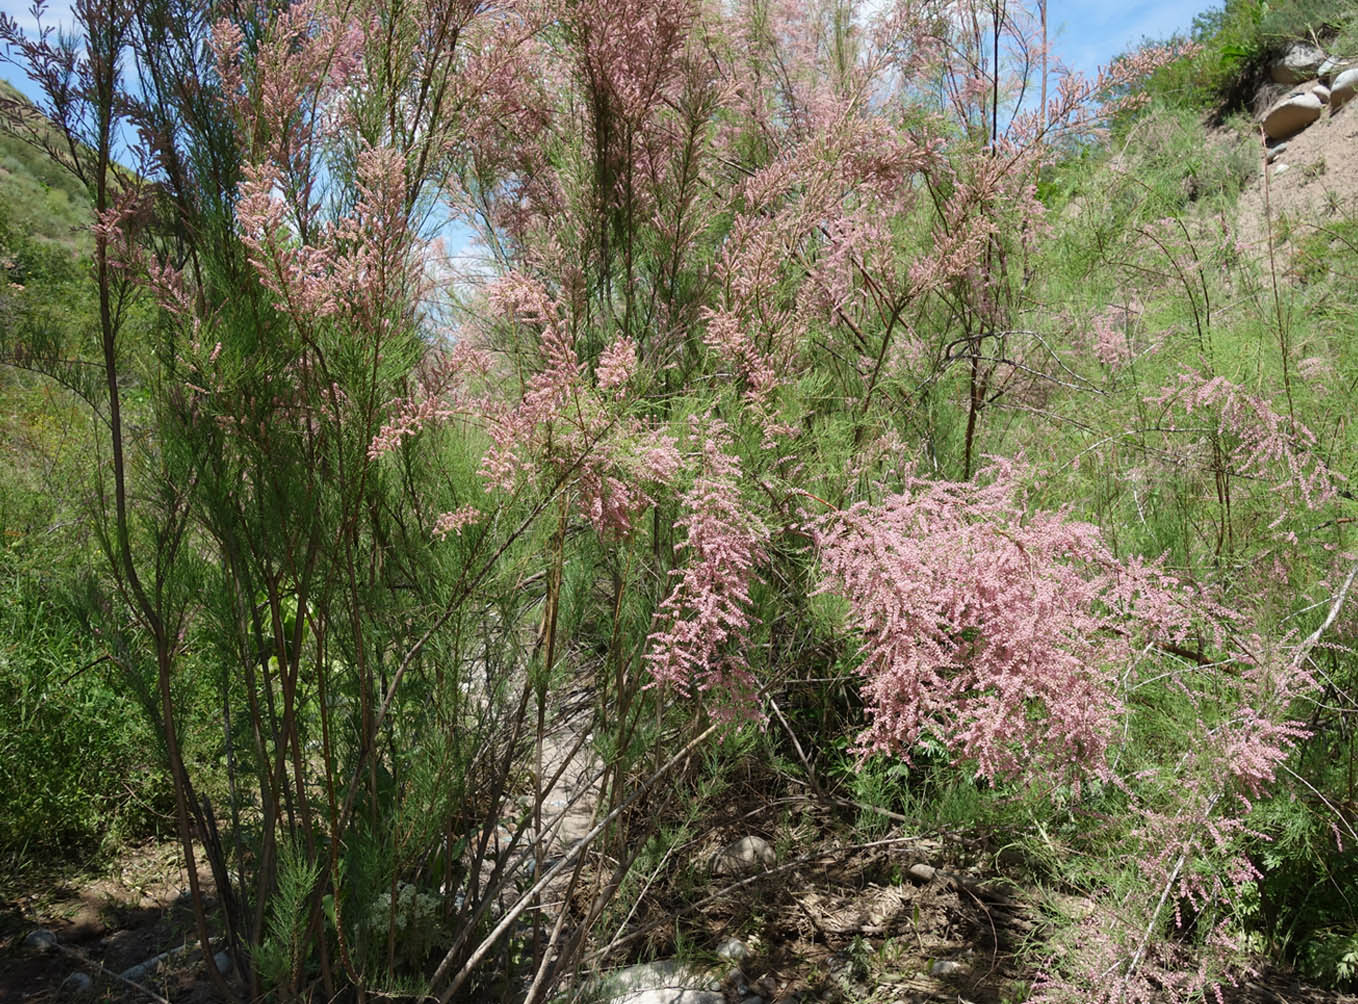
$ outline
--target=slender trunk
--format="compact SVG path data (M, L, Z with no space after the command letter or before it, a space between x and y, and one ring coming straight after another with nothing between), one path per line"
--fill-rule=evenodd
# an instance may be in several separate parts
M185 861L197 931L206 967L216 987L225 999L235 998L215 966L192 840L193 822L191 789L179 746L171 685L175 639L167 638L167 627L159 602L159 590L154 601L143 586L132 553L127 502L126 469L117 351L119 327L113 303L113 277L108 254L108 235L101 227L95 237L95 263L101 342L108 398L110 447L113 466L116 552L109 555L148 630L156 649L157 677L163 729L174 792L177 827ZM113 23L85 25L91 37L90 57L96 82L97 143L94 170L96 214L102 222L112 208L109 179L114 167L111 153L116 82L117 29Z

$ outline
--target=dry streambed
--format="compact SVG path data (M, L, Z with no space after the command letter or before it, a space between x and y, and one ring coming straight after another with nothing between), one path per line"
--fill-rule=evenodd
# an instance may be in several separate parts
M988 1004L1024 1000L1051 924L1088 914L1094 903L1005 879L1003 866L978 842L913 835L905 822L873 839L861 839L839 805L808 795L772 795L787 786L768 777L748 779L702 807L700 819L646 872L640 889L620 898L613 931L587 951L574 990L578 998L627 1004L738 1004L961 1001ZM138 1001L206 1002L215 998L193 940L182 865L173 843L130 848L103 876L34 878L32 890L0 900L0 1004L44 1004L63 1000ZM598 809L598 763L588 738L588 701L581 695L542 737L543 777L558 779L542 793L543 841L524 840L522 853L550 866L591 829ZM1227 996L1239 1001L1335 1002L1355 999L1308 990L1278 976L1253 980ZM583 917L595 888L593 869L608 868L607 848L602 848L572 896L557 882L542 897L549 921L563 908ZM642 811L641 833L665 821L680 801L658 790Z
M684 851L674 877L688 867L687 881L652 882L609 949L592 959L591 978L580 983L581 998L629 1004L717 1004L959 1002L993 1004L1024 999L1041 940L1052 919L1077 916L1094 907L1088 900L1025 888L950 860L954 856L941 842L904 834L857 842L808 798L802 812L779 799L780 832L750 833L750 811L735 814ZM191 940L191 913L181 890L184 877L172 843L131 849L106 876L67 881L0 903L0 1004L46 1004L59 1001L149 1001L146 990L167 1001L199 1003L215 999ZM1277 974L1267 974L1227 994L1239 1002L1354 1003L1357 999L1304 988ZM118 974L134 975L144 991L125 984Z

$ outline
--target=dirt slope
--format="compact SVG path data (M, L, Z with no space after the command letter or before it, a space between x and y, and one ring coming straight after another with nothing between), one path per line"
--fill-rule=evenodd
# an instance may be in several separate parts
M1326 227L1341 219L1358 216L1358 101L1353 101L1333 115L1328 108L1319 120L1287 140L1284 151L1246 187L1238 203L1237 220L1242 242L1267 257L1269 226L1271 220L1275 245L1282 245L1311 232L1314 227Z

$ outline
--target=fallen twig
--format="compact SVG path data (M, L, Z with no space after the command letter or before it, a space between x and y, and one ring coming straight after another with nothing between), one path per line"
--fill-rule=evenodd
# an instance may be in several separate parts
M160 1004L171 1004L168 1000L145 986L109 969L97 961L89 958L81 952L56 942L52 946L65 955L74 959L83 965L94 968L101 973L147 996ZM211 960L207 960L209 964L213 964Z

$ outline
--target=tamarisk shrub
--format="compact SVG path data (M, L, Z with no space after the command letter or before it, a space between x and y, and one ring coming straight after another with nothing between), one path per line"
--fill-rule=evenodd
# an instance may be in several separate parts
M1235 479L1258 479L1271 486L1272 490L1285 496L1291 508L1318 510L1336 497L1336 480L1343 480L1343 475L1330 470L1323 457L1316 452L1318 441L1314 433L1303 424L1278 413L1269 401L1224 377L1190 372L1180 374L1175 383L1164 388L1151 402L1167 408L1182 408L1186 415L1205 414L1212 423L1210 431L1220 445L1225 472ZM1288 506L1280 505L1272 529L1286 518Z
M1136 880L1113 920L1104 914L1079 928L1085 944L1069 958L1057 954L1040 984L1044 1000L1188 999L1240 965L1244 948L1233 913L1248 901L1261 874L1248 855L1249 844L1262 838L1247 818L1307 729L1287 717L1295 701L1315 685L1302 663L1305 652L1271 651L1260 637L1239 634L1240 619L1147 562L1115 559L1096 528L1065 513L1035 510L1022 499L1023 467L995 461L971 483L939 482L908 473L897 492L813 519L810 526L826 581L819 588L847 601L850 623L862 637L860 672L869 721L858 742L860 752L908 755L918 740L929 736L990 782L1070 780L1077 795L1083 779L1094 777L1118 801L1129 823L1122 848L1135 854ZM1147 654L1191 656L1203 630L1214 647L1237 653L1218 664L1177 670L1173 689L1183 717L1196 720L1178 757L1160 764L1111 756L1128 715L1139 713L1139 691L1162 675ZM1190 953L1181 942L1195 924L1203 935Z
M76 4L80 36L27 38L8 20L0 32L47 92L71 171L92 191L105 392L95 403L111 431L111 492L96 521L105 531L111 578L126 603L109 616L134 622L154 656L160 728L174 784L176 816L204 959L220 934L252 997L332 996L425 977L432 945L398 942L405 889L436 902L437 922L463 935L448 960L460 965L477 945L465 943L526 859L490 845L524 754L527 702L515 604L478 587L517 537L508 531L478 554L488 532L461 498L440 518L421 495L429 456L415 450L419 428L436 420L487 421L479 394L489 366L470 346L425 352L443 340L426 308L428 225L434 181L454 171L468 119L495 109L493 86L463 69L511 63L522 21L501 16L509 6L449 2L337 5L323 1L228 9L190 0L138 6L102 1ZM183 674L190 663L206 667L222 729L207 758L181 747ZM137 128L133 160L154 186L114 162L114 143ZM122 410L130 365L147 391ZM203 896L203 863L215 884L215 905ZM220 777L201 766L221 759Z
M1179 479L1188 489L1209 493L1211 519L1201 521L1197 538L1185 534L1180 546L1189 562L1202 560L1213 565L1228 560L1256 574L1232 584L1240 590L1252 590L1256 597L1273 594L1289 580L1284 570L1300 554L1310 554L1327 567L1333 560L1322 552L1336 543L1319 539L1311 532L1321 514L1338 512L1344 504L1339 492L1347 477L1328 462L1329 448L1306 423L1262 394L1226 377L1192 367L1176 374L1145 402L1159 410L1158 431L1164 450L1159 464L1166 480Z
M1314 638L1297 648L1269 651L1258 636L1241 637L1236 657L1208 666L1186 668L1176 674L1175 692L1182 719L1194 719L1194 726L1174 745L1183 751L1176 757L1146 765L1115 779L1128 824L1119 844L1129 863L1125 890L1116 901L1110 894L1064 938L1058 939L1037 982L1037 1000L1054 1003L1091 999L1099 1002L1222 999L1221 986L1252 970L1245 930L1258 899L1257 886L1263 876L1251 853L1269 839L1251 819L1256 801L1266 795L1297 745L1310 735L1310 729L1288 717L1297 702L1315 687L1304 662Z
M834 639L796 637L811 591L841 596L862 644L863 749L906 756L928 734L986 780L1094 777L1141 798L1115 751L1150 653L1176 652L1219 613L1153 563L1117 558L1093 525L1025 502L1026 467L997 459L973 481L988 409L1013 386L1019 318L1037 308L1035 258L1049 232L1036 180L1067 138L1096 124L1092 86L1066 77L1037 111L1018 100L1037 57L1031 4L719 4L685 0L370 0L231 9L178 0L178 34L148 20L100 54L101 168L108 182L114 67L128 52L173 124L138 104L177 224L169 237L136 228L141 203L100 190L98 243L109 403L119 402L116 304L139 282L163 339L153 400L168 420L129 493L119 467L112 556L118 583L211 581L206 598L178 588L160 613L144 594L139 614L155 644L168 738L174 734L172 675L186 650L211 651L220 689L229 802L214 810L174 753L178 820L192 877L194 832L226 834L206 845L230 945L255 998L384 993L415 986L440 1000L508 992L524 978L535 1001L563 982L656 820L628 809L655 781L637 765L685 736L707 736L702 711L741 720L771 684L820 665ZM585 842L558 857L549 844L553 686L569 673L588 674L601 772L599 881L580 913ZM1146 867L1167 894L1204 904L1217 889L1193 884L1189 862L1244 832L1222 815L1231 801L1207 787L1135 804L1146 842L1172 848ZM496 259L496 278L447 331L430 298L429 239L450 208L473 219ZM1267 782L1290 736L1277 706L1253 700L1265 673L1198 729L1238 766L1241 791ZM569 865L570 909L546 932L545 882ZM1242 436L1241 475L1275 464L1269 445ZM1245 422L1218 384L1199 402ZM439 944L406 937L415 912L437 928ZM129 11L89 3L85 13L127 28ZM126 513L129 503L168 529L157 541ZM60 54L34 49L44 74L60 85ZM813 519L807 485L837 503ZM1109 342L1106 363L1125 364L1131 345ZM200 939L210 945L206 902L198 892ZM1209 681L1185 676L1185 694L1197 701ZM506 965L495 981L475 974L493 959ZM922 477L926 462L963 480Z
M1196 57L1204 48L1198 43L1182 39L1176 39L1163 43L1147 43L1119 56L1100 72L1098 83L1102 114L1115 121L1128 119L1135 112L1145 107L1151 101L1147 83L1157 72L1170 65Z

